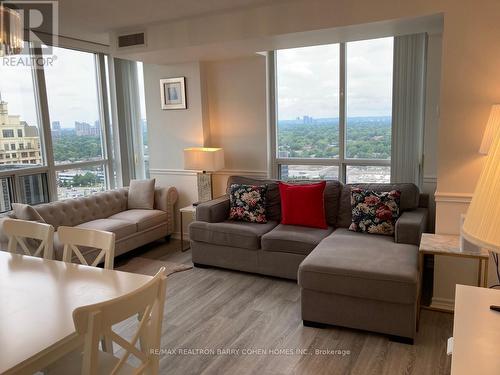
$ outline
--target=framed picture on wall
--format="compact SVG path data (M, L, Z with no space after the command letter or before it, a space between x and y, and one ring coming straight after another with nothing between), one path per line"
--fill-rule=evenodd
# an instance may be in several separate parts
M173 78L161 79L160 81L161 99L162 109L166 110L177 109L186 109L187 107L186 95L185 82L185 77L179 77L177 78Z

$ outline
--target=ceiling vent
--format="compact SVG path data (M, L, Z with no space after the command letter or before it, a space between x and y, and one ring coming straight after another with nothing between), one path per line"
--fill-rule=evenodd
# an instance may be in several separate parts
M118 48L123 48L137 46L144 46L146 43L145 33L143 32L139 32L141 33L136 33L118 36Z

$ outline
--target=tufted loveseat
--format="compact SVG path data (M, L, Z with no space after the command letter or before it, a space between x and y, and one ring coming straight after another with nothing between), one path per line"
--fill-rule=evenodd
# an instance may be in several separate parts
M128 193L128 188L124 188L97 193L87 197L64 200L33 206L46 223L51 224L56 231L54 238L54 259L62 259L63 248L58 239L57 230L59 226L68 226L95 229L113 232L116 236L115 251L116 256L158 239L168 236L174 231L174 206L178 196L177 190L173 187L155 189L154 209L150 210L142 209L127 209ZM91 258L96 251L89 248L84 256ZM6 236L1 236L3 242ZM15 218L13 212L10 217Z

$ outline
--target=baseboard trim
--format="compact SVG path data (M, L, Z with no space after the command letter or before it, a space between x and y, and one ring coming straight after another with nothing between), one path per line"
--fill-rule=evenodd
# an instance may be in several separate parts
M432 300L431 305L427 307L432 310L440 311L445 312L454 312L454 302L456 302L452 299L443 298L439 298L433 297Z
M180 240L181 238L180 232L174 232L171 234L171 238ZM190 241L189 234L185 233L183 235L184 241Z

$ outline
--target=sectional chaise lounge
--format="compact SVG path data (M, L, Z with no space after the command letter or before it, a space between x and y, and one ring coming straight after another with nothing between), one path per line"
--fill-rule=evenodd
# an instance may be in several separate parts
M420 283L418 265L418 248L422 232L426 229L428 210L428 197L420 193L416 185L407 183L395 184L343 184L338 181L327 181L324 196L325 213L328 229L322 229L280 224L281 214L278 181L231 176L227 184L267 185L267 210L268 222L264 224L228 221L230 204L228 195L198 205L196 213L196 220L190 224L189 230L194 266L213 266L296 280L300 286L302 317L305 325L329 324L384 333L411 342L415 336ZM348 231L351 220L350 190L354 186L379 192L396 189L401 192L400 208L401 214L396 223L394 237Z

